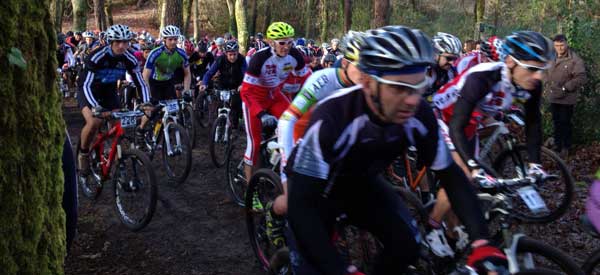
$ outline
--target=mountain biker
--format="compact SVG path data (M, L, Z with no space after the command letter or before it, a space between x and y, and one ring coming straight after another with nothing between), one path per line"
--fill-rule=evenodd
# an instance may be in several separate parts
M480 168L475 158L475 147L478 142L476 131L478 124L486 117L493 117L510 108L515 100L524 102L527 145L527 149L529 157L528 174L533 175L546 175L540 163L540 153L542 141L541 114L540 108L543 71L546 69L553 54L553 48L550 40L539 33L531 31L519 31L507 36L503 45L499 62L491 62L478 64L459 76L443 87L433 97L433 102L440 111L441 117L438 121L445 136L449 137L448 145L452 152L453 159L463 170L468 177L477 179L480 184L487 185L493 185L488 175ZM449 211L450 206L445 196L445 192L442 188L438 194L438 199L430 216L430 224L433 228L429 235L432 242L443 238L443 233L439 225L445 214ZM449 247L436 246L445 249Z
M219 72L219 76L216 82L215 87L218 89L234 90L239 91L247 68L247 64L243 55L239 53L239 46L237 42L233 40L226 42L224 49L225 55L218 57L216 61L204 75L201 83L199 89L202 92L206 90L209 82L216 73ZM235 130L238 126L239 120L241 117L241 100L238 93L233 93L231 99L231 109L232 113L231 116L235 119L232 119L232 126Z
M193 77L197 78L198 77L202 78L207 70L213 64L215 59L211 52L208 49L207 44L203 43L204 42L199 42L197 47L197 51L194 52L190 57L191 70Z
M341 260L331 242L331 234L336 218L343 212L351 223L374 234L384 247L375 269L375 274L402 274L406 268L418 259L420 238L416 223L391 185L381 174L388 165L412 144L417 147L421 161L435 171L441 182L447 189L456 212L474 237L473 248L468 263L482 272L506 261L506 257L496 248L487 243L487 228L474 191L468 180L457 165L453 163L446 146L440 138L436 120L432 110L422 97L427 85L426 69L435 59L430 39L420 31L400 26L389 26L367 32L360 50L359 67L362 71L361 84L342 90L320 102L313 113L306 133L293 150L286 166L289 189L288 221L295 240L291 249L292 264L297 274L362 274L353 266Z
M252 58L245 74L241 90L241 96L247 136L247 145L244 157L245 162L244 171L247 180L251 178L253 166L258 163L262 129L266 125L276 125L278 118L289 105L289 101L281 91L280 86L292 73L299 77L307 78L310 74L310 70L305 66L303 56L293 45L294 30L292 26L283 22L274 22L267 28L267 39L271 40L269 46L257 52Z
M499 61L499 56L497 52L502 46L502 40L496 36L492 36L487 40L481 43L480 51L473 51L466 54L462 56L455 62L457 74L459 75L466 71L470 68L480 63L495 61Z
M120 108L120 102L116 90L118 80L123 79L127 71L131 74L136 85L142 89L142 101L147 103L150 99L147 85L142 77L142 75L137 66L137 61L132 51L128 50L132 34L128 26L122 25L112 25L106 32L106 36L108 45L92 51L86 60L82 77L80 78L79 95L77 98L85 120L85 124L81 132L80 145L78 159L78 169L85 177L89 172L89 148L96 133L103 120L94 117L92 109L97 108L102 108L110 110L115 110Z
M457 73L453 63L460 57L462 48L461 41L455 36L447 33L439 32L432 39L436 53L436 63L428 69L428 74L430 81L430 90L424 95L428 97L434 93L445 84L456 77Z
M324 69L312 74L304 83L299 93L282 115L279 120L278 125L278 142L281 147L281 171L283 171L287 161L287 157L291 151L296 141L303 135L310 118L312 109L317 102L331 95L340 89L352 86L360 82L360 72L357 67L356 63L358 60L363 33L353 31L349 31L344 37L341 47L344 54L341 68L332 68ZM284 221L283 217L287 212L287 180L284 172L281 172L281 178L283 189L283 194L267 204L266 213L267 235L275 246L282 246L283 242L283 229Z

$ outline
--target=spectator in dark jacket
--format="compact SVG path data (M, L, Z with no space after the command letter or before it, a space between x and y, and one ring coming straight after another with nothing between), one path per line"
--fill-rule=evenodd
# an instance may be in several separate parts
M560 153L563 158L567 157L568 151L572 144L572 116L579 92L586 81L586 73L584 64L581 58L572 51L568 46L565 35L559 34L553 39L556 52L556 59L550 63L550 68L548 69L546 87L545 91L546 97L550 104L550 110L552 114L554 129L554 143L556 151Z

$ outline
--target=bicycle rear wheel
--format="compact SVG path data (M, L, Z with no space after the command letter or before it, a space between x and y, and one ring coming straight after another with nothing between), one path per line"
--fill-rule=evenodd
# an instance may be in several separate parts
M191 170L192 152L191 146L187 132L181 125L171 122L164 126L169 137L169 142L170 146L167 146L167 141L165 136L162 137L162 149L163 163L170 181L176 185L183 183L187 178Z
M112 177L113 181L115 202L115 209L122 223L132 231L138 231L144 228L151 220L155 211L157 198L157 187L156 178L150 161L146 155L137 149L131 149L127 150L123 150L121 158L116 161Z
M207 128L209 125L210 121L209 120L208 109L209 103L208 105L209 100L208 96L205 91L199 95L194 99L194 111L196 115L196 122L197 120L199 126L203 128Z
M263 168L256 171L251 178L246 191L245 196L246 223L251 245L259 263L265 271L270 270L270 258L277 252L277 247L273 246L266 233L265 208L267 203L274 200L279 195L283 193L283 188L279 176L273 171L267 168Z
M548 174L557 176L557 179L546 179L543 183L538 183L533 186L546 204L548 211L537 213L531 211L522 199L517 195L513 202L513 214L517 220L527 223L546 223L551 222L561 217L568 209L573 199L574 187L574 180L568 168L556 153L542 146L541 151L541 163L544 169ZM494 162L493 169L498 173L501 178L514 178L520 176L526 175L528 159L528 155L526 146L522 144L514 146L513 150L506 150L500 153Z
M226 163L226 158L231 146L231 139L232 129L229 124L226 116L219 116L212 126L209 138L209 151L213 164L218 168L222 167Z

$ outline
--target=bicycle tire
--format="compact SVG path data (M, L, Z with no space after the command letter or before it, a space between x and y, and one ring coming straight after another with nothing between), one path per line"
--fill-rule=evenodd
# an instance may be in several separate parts
M190 105L186 104L185 104L180 114L181 114L181 123L187 131L190 140L191 146L192 149L196 148L197 131L196 127L196 121L193 109Z
M586 260L582 266L582 268L586 275L600 274L600 272L594 273L595 268L600 268L600 249L596 249L591 255L590 257L586 259Z
M95 171L94 167L96 166L97 160L96 160L99 155L99 151L95 148L91 148L89 152L90 164L90 173L84 180L79 169L80 168L76 168L77 180L83 195L87 198L92 200L96 200L100 195L103 189L102 178L101 180L102 175L100 175L101 171ZM78 156L80 152L80 141L78 141L75 153L76 167L78 167ZM91 179L95 180L96 185L90 186L87 182Z
M182 126L178 124L173 122L169 122L164 127L169 134L172 130L175 133L179 133L180 139L181 152L179 153L182 157L183 164L181 173L175 172L175 167L170 166L168 159L173 156L168 156L166 142L166 138L163 136L161 140L162 140L162 150L163 164L165 168L170 182L176 186L184 182L187 178L190 172L191 168L192 155L191 146L187 132ZM172 139L171 137L171 142L173 142L175 137L174 135ZM164 131L160 133L164 136Z
M550 211L542 215L534 215L529 211L519 211L517 203L512 213L516 220L525 223L548 223L556 220L565 214L569 208L573 199L574 193L574 180L567 166L557 154L549 149L541 146L542 164L547 172L556 171L559 173L560 177L556 184L546 181L541 185L537 185L536 189L540 195L544 200ZM504 171L505 161L509 158L519 160L522 171L526 171L524 167L525 163L523 156L527 156L527 148L525 144L520 144L513 147L513 150L505 150L498 155L494 162L493 169L502 177L506 176L500 171ZM529 209L525 205L521 204L521 208ZM548 189L542 188L547 186ZM558 195L559 199L555 199Z
M584 274L580 267L576 264L572 258L560 250L552 246L528 237L521 237L518 242L517 247L517 254L528 253L534 254L540 256L554 264L556 266L549 269L556 270L557 266L560 270L570 275L582 275ZM545 266L537 266L533 267L523 267L527 270L537 268L548 268Z
M242 207L246 206L245 205L245 198L244 198L247 186L244 171L243 152L237 151L237 146L232 144L227 154L226 163L225 162L226 167L227 185L228 192L233 202Z
M537 268L533 269L529 269L517 272L512 275L560 275L561 273L553 270L542 268Z
M207 98L208 96L205 91L204 93L196 97L194 101L194 110L196 114L196 120L201 128L206 128L210 125L208 114L208 102Z
M256 193L258 198L263 206L275 199L278 195L283 193L283 188L281 184L280 177L273 171L267 168L263 168L256 171L253 175L248 184L245 196L246 223L251 245L254 252L261 267L266 271L270 271L270 260L277 250L273 247L266 234L266 227L264 209L260 210L254 209L253 202Z
M222 159L218 158L219 153L216 152L216 146L215 142L216 136L218 134L221 136L222 137L227 126L227 117L223 116L219 116L213 124L211 128L209 139L209 151L211 158L213 164L218 168L222 167L226 161L227 154L231 146L231 134L232 130L229 126L229 136L227 141L225 141L223 154ZM219 133L216 131L220 126L222 131Z
M113 182L113 193L115 201L115 210L122 224L126 226L130 231L136 232L144 228L148 225L152 218L156 208L157 198L157 186L156 177L150 160L146 155L146 154L136 149L126 149L121 152L122 157L115 162L115 167L112 178ZM141 217L133 220L124 209L122 199L126 193L135 193L133 195L134 199L140 200L137 190L130 190L126 191L124 188L117 188L121 186L118 174L120 164L132 158L132 157L136 159L131 162L139 165L133 165L134 173L143 172L147 182L147 184L136 182L138 187L142 185L149 187L149 196L147 201L143 202L143 209ZM141 167L143 171L134 171L140 168ZM121 195L121 189L123 190L123 195ZM129 180L130 182L134 180Z

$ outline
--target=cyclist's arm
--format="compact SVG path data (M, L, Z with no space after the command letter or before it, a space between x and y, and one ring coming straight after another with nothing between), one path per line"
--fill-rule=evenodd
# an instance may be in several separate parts
M467 127L473 111L476 107L478 102L486 96L491 90L491 84L487 76L487 72L482 73L473 73L467 77L464 85L461 90L454 106L453 113L449 123L449 134L457 152L466 164L470 164L469 160L474 160L475 158L471 152L469 142L465 133L465 128Z
M92 107L98 107L99 105L95 98L91 87L93 83L98 65L92 61L92 57L96 54L101 54L100 50L96 52L89 55L86 60L84 73L84 77L80 78L83 80L83 85L80 86L83 91L84 95L86 98L87 102L89 102Z
M191 80L190 65L189 60L184 50L178 48L177 50L182 57L183 58L183 62L184 80L183 84L184 86L184 91L188 91L190 88Z
M535 90L530 92L531 96L524 105L525 109L525 121L526 137L527 149L530 160L533 163L540 163L541 159L540 152L542 144L542 117L540 109L542 90L542 85L540 84Z
M218 62L213 62L208 71L204 74L202 82L202 86L203 85L207 86L210 80L215 75L218 70Z
M487 239L488 235L487 227L474 189L461 168L453 161L449 151L443 139L433 112L425 100L422 100L417 113L415 116L422 124L416 127L413 133L419 157L419 161L432 170L436 175L440 182L447 192L452 208L466 228L472 240Z
M312 121L303 142L307 144L305 149L296 148L293 168L288 166L288 171L292 171L289 178L288 219L298 246L304 257L322 274L345 274L346 265L338 256L336 250L331 243L330 233L322 215L323 200L322 193L327 183L330 163L333 154L332 149L337 137L332 130L336 126L330 117L320 116L324 119ZM309 155L317 160L304 165L300 163Z
M142 99L143 103L146 103L150 101L150 94L148 85L144 78L139 70L137 63L133 65L133 67L129 69L129 74L133 80L134 83L137 88L138 86L142 93Z
M73 54L72 49L70 49L70 48L66 50L65 56L65 60L64 62L68 64L69 67L74 67L75 65L75 59Z

